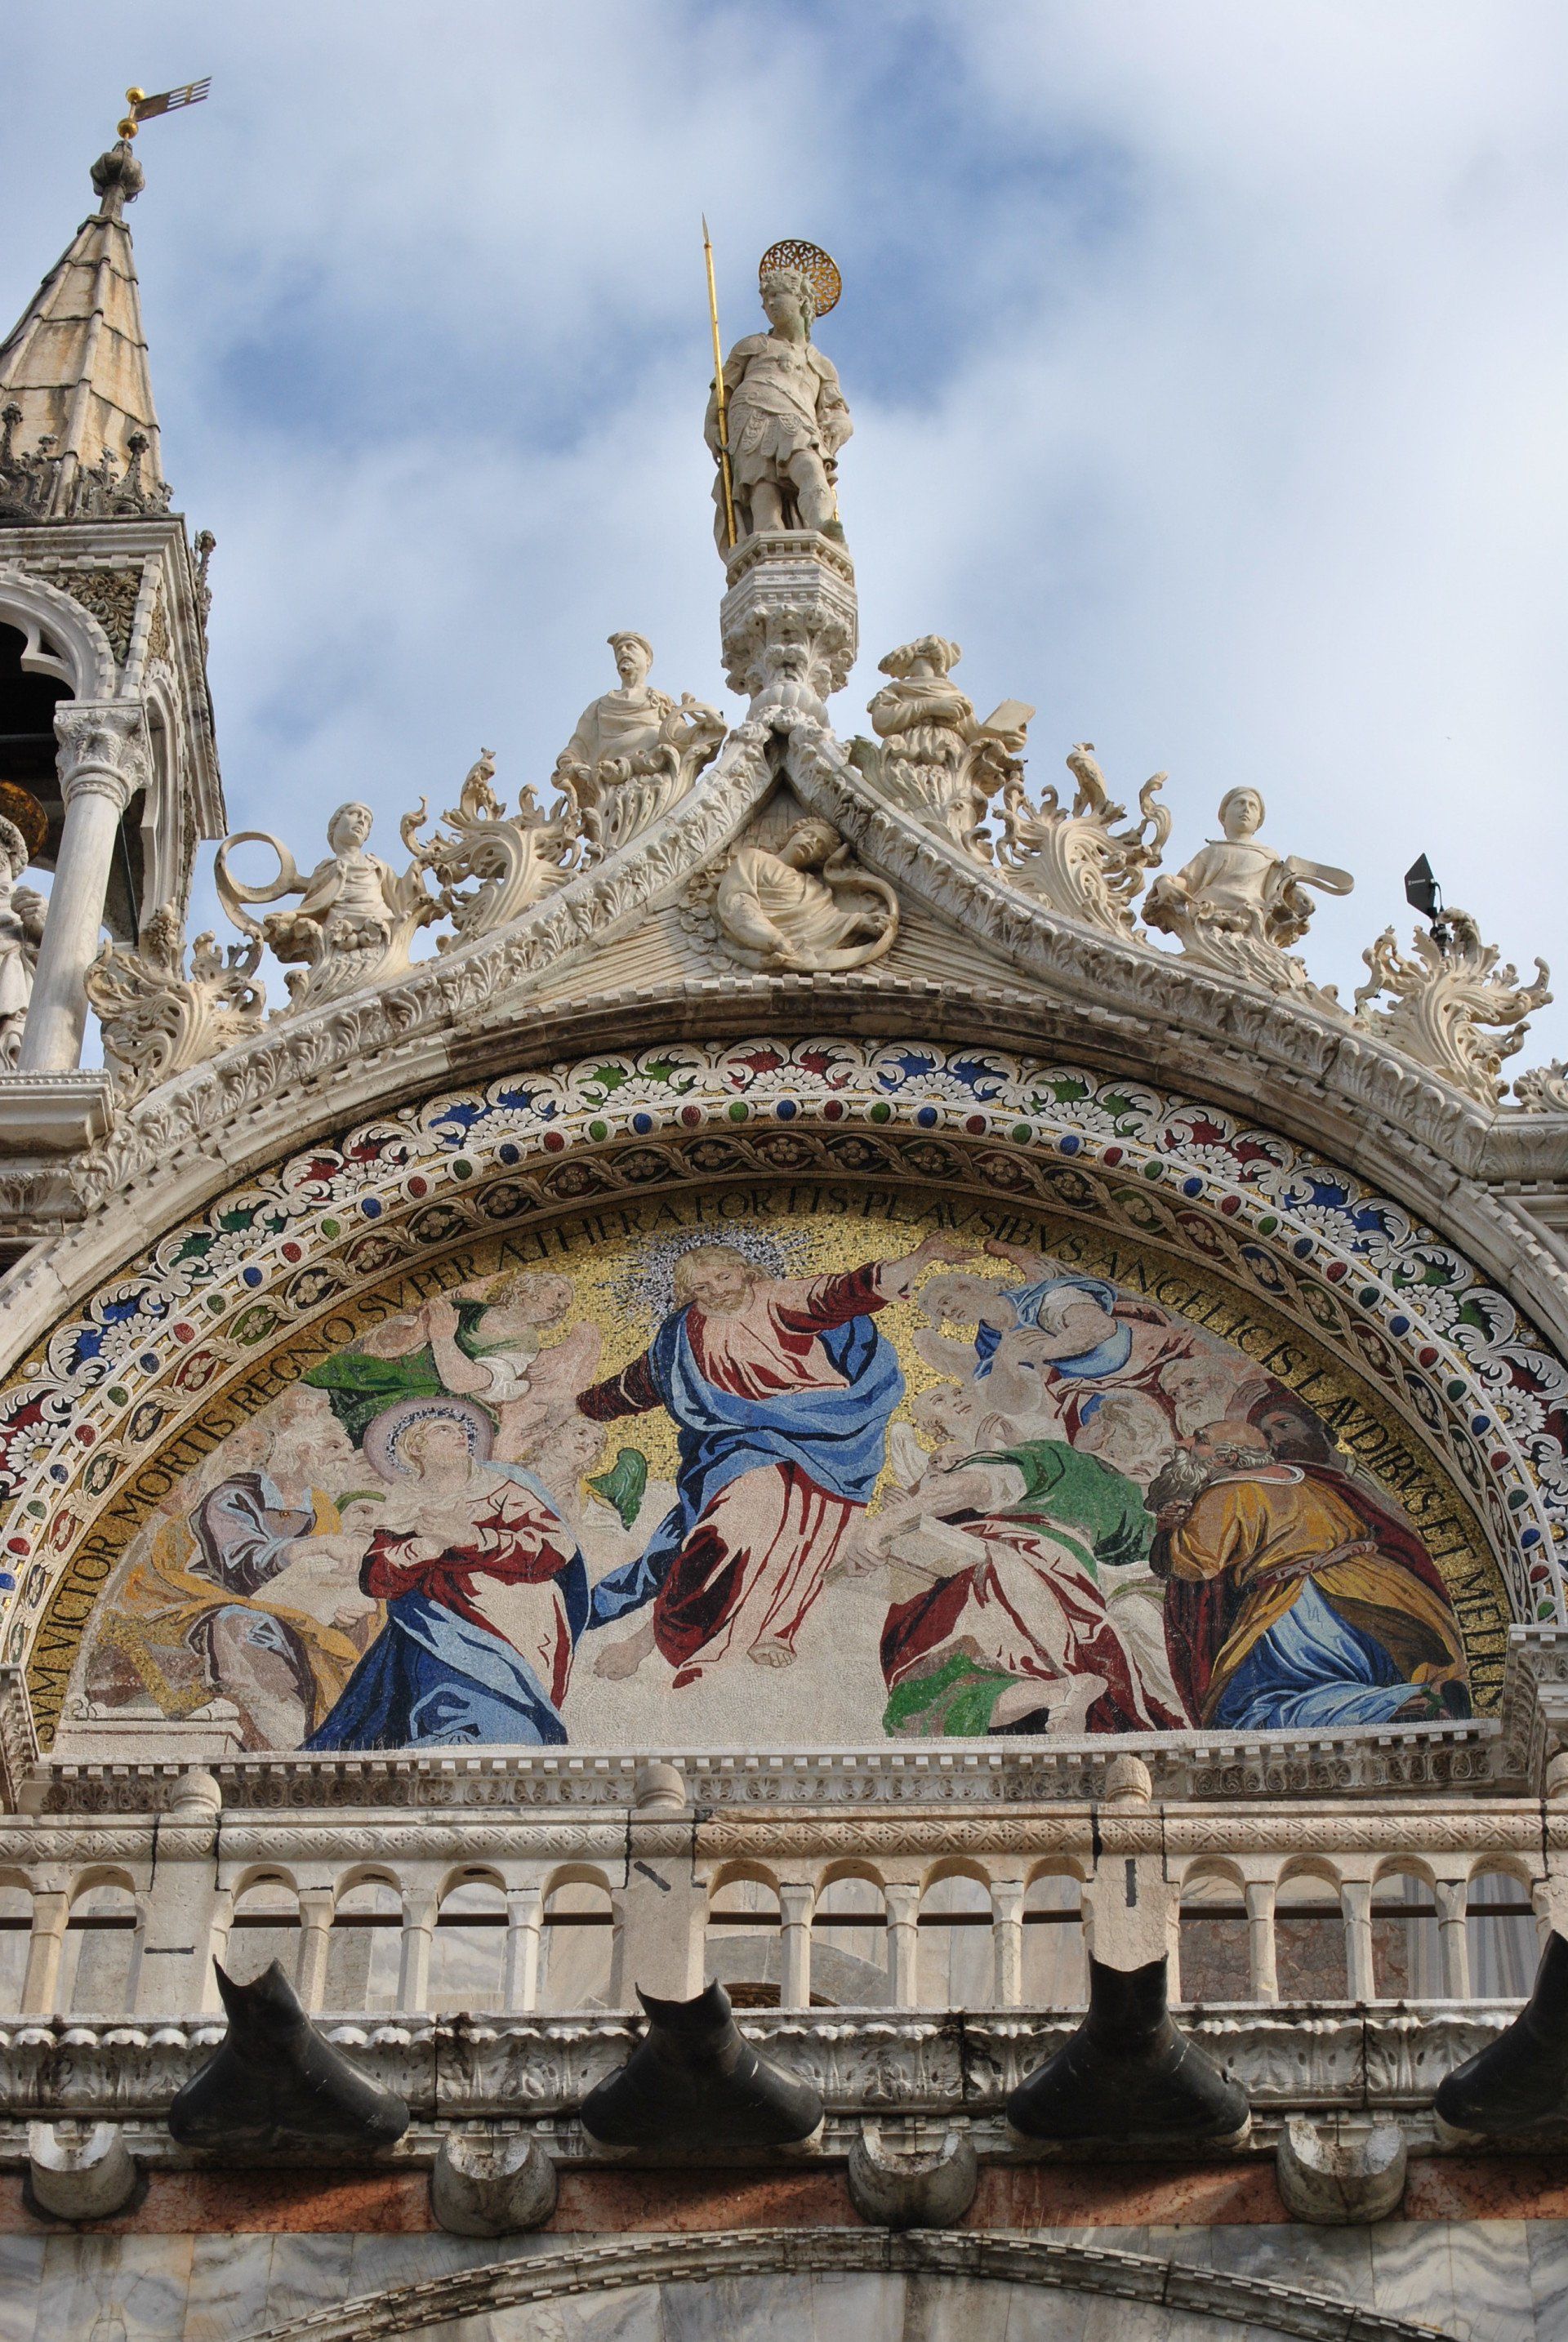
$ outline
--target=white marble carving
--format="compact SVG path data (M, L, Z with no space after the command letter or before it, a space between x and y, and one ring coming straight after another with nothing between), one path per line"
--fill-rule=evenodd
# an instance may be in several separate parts
M765 271L758 287L770 330L737 341L724 361L729 454L736 540L783 530L814 531L842 539L834 488L837 454L854 430L834 364L811 341L817 298L805 270L784 265ZM704 430L717 469L720 464L720 422L716 384L710 397ZM730 550L723 478L719 470L714 487L716 540L722 555Z
M1170 810L1155 801L1167 776L1162 771L1146 781L1139 796L1139 818L1123 831L1114 826L1127 818L1124 806L1112 800L1091 742L1076 744L1065 760L1076 785L1071 807L1062 805L1055 786L1046 786L1037 806L1024 794L1021 772L1004 787L997 857L1014 882L1058 912L1119 936L1134 931L1134 905L1151 871L1157 866L1171 827Z
M20 1052L23 1028L33 987L34 971L44 928L45 902L35 891L16 884L30 860L28 846L20 830L9 819L0 818L0 1067L15 1066Z
M1499 1068L1523 1046L1529 1016L1551 1001L1548 966L1536 957L1537 982L1522 986L1513 964L1499 965L1499 947L1483 943L1476 922L1464 911L1450 908L1443 914L1442 933L1419 927L1413 936L1413 957L1400 951L1392 926L1363 954L1370 977L1354 994L1356 1019L1473 1096L1491 1106L1503 1094ZM1392 1005L1373 1005L1386 992Z
M564 800L546 816L529 786L522 788L517 814L508 816L493 786L496 764L493 752L484 748L464 779L457 804L443 816L451 833L438 829L419 852L442 886L442 901L449 912L457 940L470 941L511 923L568 878L577 856L576 825ZM442 936L438 948L446 949L453 938ZM459 891L468 882L475 882L471 892Z
M879 662L879 671L891 677L867 706L880 746L858 738L849 752L857 767L889 800L984 860L992 856L983 828L994 796L1000 791L1016 802L1023 795L1022 753L1033 708L1019 701L1004 701L984 723L977 720L973 704L950 677L963 653L957 643L931 634L894 649Z
M718 711L684 693L679 703L646 684L654 652L644 636L624 630L610 636L621 687L599 697L586 707L554 766L554 780L583 836L586 861L600 859L630 842L689 794L698 776L717 754L728 727Z
M851 849L831 825L814 817L797 823L775 850L750 842L736 848L719 881L714 906L718 932L730 956L742 966L757 972L797 970L825 972L864 966L884 956L896 938L899 913L894 889L855 866Z
M1521 1107L1530 1112L1560 1114L1568 1113L1568 1060L1553 1060L1544 1067L1532 1067L1513 1082L1513 1094Z
M296 1009L388 982L409 966L409 948L420 929L440 916L444 905L424 885L424 860L414 832L424 816L424 806L404 817L400 831L414 859L401 875L365 847L375 819L369 806L352 800L336 808L326 826L330 853L303 879L290 850L268 832L234 833L220 846L214 867L217 892L226 914L244 934L258 937L282 962L297 964L286 977L292 1005ZM228 859L235 846L253 841L269 846L278 857L279 876L267 886L249 886L234 877ZM258 923L246 906L273 903L292 894L302 896L298 907L269 913Z
M1303 964L1285 948L1304 936L1313 912L1308 886L1341 896L1353 891L1353 878L1344 870L1279 853L1258 836L1265 814L1263 798L1253 787L1229 790L1219 806L1222 838L1209 841L1179 872L1156 878L1144 899L1144 915L1149 924L1178 937L1188 958L1268 991L1311 996L1320 1006L1333 1002L1332 988L1313 986Z
M265 987L256 976L263 947L259 936L221 950L210 930L195 936L186 973L185 927L176 906L168 903L148 919L137 947L108 943L89 968L85 980L88 1000L99 1018L105 1057L121 1102L126 1102L261 1029L265 1004Z

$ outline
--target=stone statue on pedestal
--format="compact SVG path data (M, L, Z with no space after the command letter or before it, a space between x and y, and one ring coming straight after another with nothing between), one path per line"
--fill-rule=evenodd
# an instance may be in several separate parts
M735 539L785 530L816 531L843 542L834 485L838 454L854 427L834 366L811 342L812 324L837 298L838 275L828 256L802 245L774 247L761 264L758 286L770 331L745 336L732 347L709 401L704 433L721 471L715 481L716 539L722 555L730 549L723 457L727 445Z

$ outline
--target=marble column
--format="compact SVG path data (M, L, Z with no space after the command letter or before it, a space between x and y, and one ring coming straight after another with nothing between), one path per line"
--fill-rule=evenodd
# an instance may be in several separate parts
M32 1927L21 2007L27 2015L47 2015L54 2012L71 1898L67 1889L39 1889L35 1892Z
M1435 1894L1440 1947L1442 1990L1443 1998L1466 2000L1471 1997L1466 1917L1469 1888L1467 1879L1437 1881Z
M304 2007L311 2012L321 2008L325 1999L330 1937L335 1898L335 1890L329 1885L300 1888L298 1896L302 1931L297 1979L298 1997Z
M433 1932L436 1918L437 1898L434 1889L411 1890L406 1894L397 2001L399 2011L408 2014L420 2014L428 2008Z
M506 1898L508 1920L506 1962L504 1987L504 2007L510 2011L534 2011L538 1999L543 1897L537 1885L508 1889Z
M84 976L100 946L103 916L118 826L131 796L146 777L143 711L139 704L64 703L55 712L61 790L65 810L62 836L22 1042L19 1069L35 1072L70 1071L79 1063L86 1008Z
M800 2009L810 2007L811 1963L811 1919L815 1890L810 1882L780 1883L778 1891L780 1899L782 1950L780 2007Z
M921 1889L914 1884L890 1883L884 1890L887 1922L889 1974L892 2006L909 2009L918 2005L918 1915Z
M999 2008L1016 2008L1023 2004L1024 1929L1024 1887L1022 1881L993 1881L991 1890L994 1971L994 2005Z
M1368 2001L1376 1997L1371 1905L1373 1890L1370 1879L1345 1879L1342 1887L1346 1942L1348 1997L1353 2001Z
M1277 1958L1274 1923L1276 1883L1273 1878L1244 1882L1243 1896L1249 1931L1249 1954L1251 1997L1256 2002L1272 2005L1278 2002Z

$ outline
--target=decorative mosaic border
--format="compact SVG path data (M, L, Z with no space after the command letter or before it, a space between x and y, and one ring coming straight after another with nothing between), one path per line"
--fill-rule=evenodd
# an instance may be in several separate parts
M997 1198L1096 1218L1195 1257L1296 1316L1391 1397L1469 1495L1495 1546L1516 1619L1563 1620L1562 1547L1568 1542L1568 1369L1471 1263L1403 1208L1292 1142L1187 1098L1010 1054L929 1044L762 1038L717 1047L684 1043L541 1069L440 1095L295 1156L170 1233L62 1323L0 1394L0 1595L9 1614L5 1656L23 1656L60 1570L128 1473L142 1466L229 1377L295 1331L326 1320L348 1285L413 1266L422 1251L674 1177L801 1173L965 1181Z

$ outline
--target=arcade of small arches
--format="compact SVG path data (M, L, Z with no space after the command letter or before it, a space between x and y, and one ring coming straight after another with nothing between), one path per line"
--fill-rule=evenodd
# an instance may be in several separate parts
M205 1967L209 2010L216 2008L210 1958L244 1981L277 1958L311 2011L453 2018L460 2015L611 2013L626 2009L618 1872L587 1862L381 1866L356 1862L335 1875L326 1862L238 1865L217 1890ZM1074 2010L1087 2002L1081 1891L1090 1866L1064 1857L1035 1862L946 1857L934 1863L715 1866L706 1915L706 1965L741 2007ZM1192 1858L1180 1870L1179 1927L1172 1950L1172 1997L1189 2006L1503 2000L1524 1995L1549 1927L1543 1864L1523 1854L1369 1859L1248 1856ZM155 1884L134 1867L95 1863L55 1887L0 1870L0 2017L124 2017L139 2010L138 1971Z

